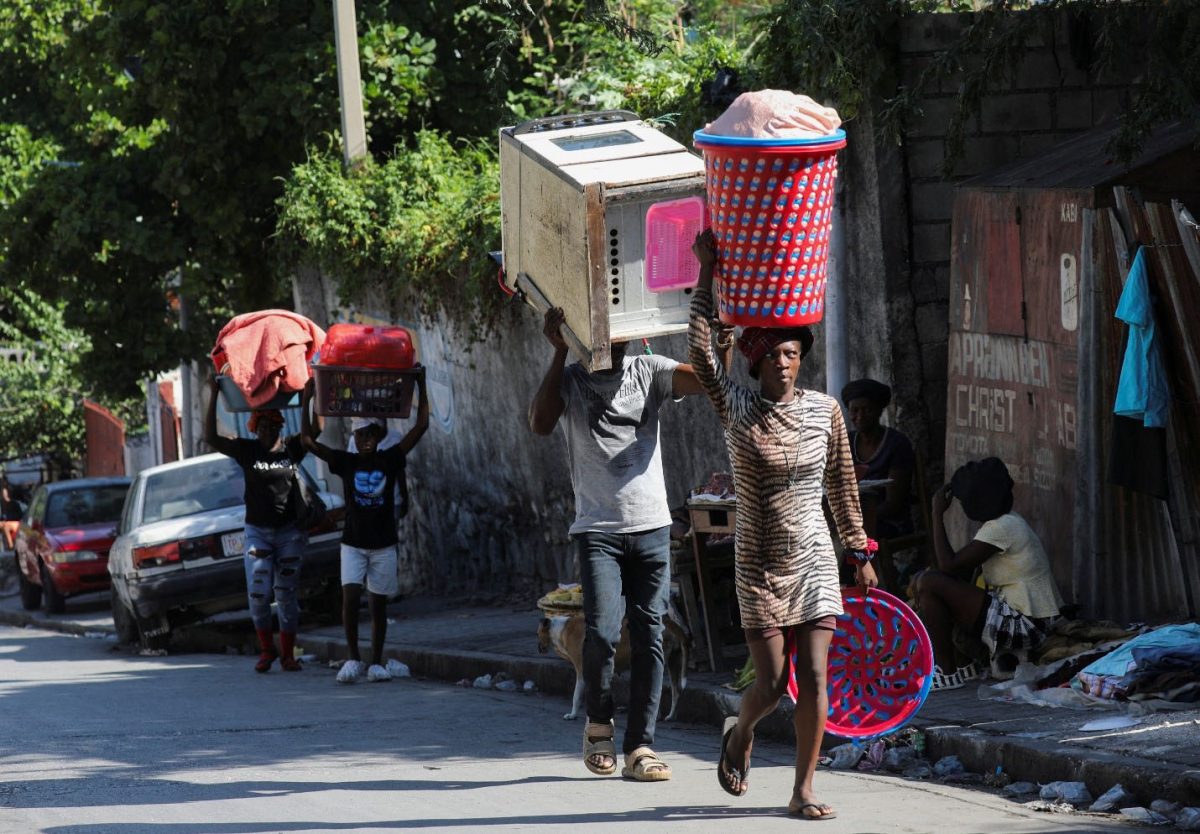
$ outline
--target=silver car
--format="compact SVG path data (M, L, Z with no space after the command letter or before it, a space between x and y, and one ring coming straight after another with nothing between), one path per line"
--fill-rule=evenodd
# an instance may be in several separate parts
M145 469L136 476L127 495L115 539L109 553L108 569L112 579L112 613L118 634L123 642L140 641L146 648L165 648L173 629L217 614L247 608L243 531L245 510L243 473L237 462L223 454L210 454ZM311 475L301 466L300 473L312 491L319 493L328 510L320 526L310 531L301 574L301 600L317 600L327 607L336 607L339 587L341 531L344 505L341 497L319 490Z

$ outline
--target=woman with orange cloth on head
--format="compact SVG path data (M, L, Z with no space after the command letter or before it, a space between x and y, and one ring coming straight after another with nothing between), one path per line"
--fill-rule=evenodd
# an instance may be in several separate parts
M228 438L218 435L216 421L217 381L211 377L209 403L205 421L205 439L210 447L236 460L243 469L245 480L245 563L249 608L262 650L254 670L266 673L277 658L285 671L300 671L302 667L294 652L299 615L298 591L303 551L307 542L306 531L297 524L303 510L297 471L306 451L298 435L281 438L284 419L278 410L255 410L246 424L256 439ZM280 634L280 650L275 649L270 608L273 597L277 605Z
M798 368L815 341L810 328L747 328L737 343L760 387L757 393L732 382L712 347L712 276L716 258L711 231L699 235L693 248L702 268L692 303L689 333L690 359L724 426L733 472L737 502L735 537L735 577L740 616L757 678L743 696L740 715L725 722L717 777L723 789L735 796L744 795L749 787L750 755L756 723L776 708L793 673L790 658L795 650L797 764L788 813L811 820L833 819L837 812L816 798L813 782L828 710L826 666L836 616L842 613L837 557L823 513L822 491L826 491L844 549L855 557L857 583L867 589L878 584L870 561L871 543L862 528L858 493L845 426L838 402L825 394L796 387Z

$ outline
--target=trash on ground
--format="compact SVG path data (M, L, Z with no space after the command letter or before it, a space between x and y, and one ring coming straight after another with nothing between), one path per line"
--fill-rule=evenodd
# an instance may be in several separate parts
M298 659L303 663L316 663L318 659L316 655L312 654L302 654Z
M1087 722L1078 729L1082 732L1094 732L1108 730L1116 730L1135 726L1142 723L1141 719L1126 715L1118 715L1114 716L1108 716Z
M1161 800L1154 800L1150 805L1150 810L1169 818L1174 821L1183 809L1182 803L1175 802L1159 799Z
M932 768L927 764L923 762L918 762L903 771L902 776L909 779L929 779L933 774Z
M472 679L468 678L464 678L457 681L456 686L468 688L472 687L473 683Z
M1063 802L1040 800L1040 799L1025 803L1024 807L1034 811L1053 813L1075 813L1077 809L1073 805Z
M1187 807L1182 809L1176 817L1175 822L1176 827L1180 830L1193 832L1200 831L1200 807Z
M985 780L984 775L966 771L961 772L952 773L942 777L942 781L947 784L970 785L982 784Z
M1154 812L1144 807L1121 808L1120 813L1123 817L1138 823L1156 826L1168 825L1172 822L1168 817Z
M93 631L84 631L83 637L90 639L104 639L109 636L106 632Z
M533 693L537 691L537 688L533 680L526 680L523 686L523 690L527 693Z
M157 649L141 648L138 653L140 656L147 657L158 657L167 656L167 651L164 649Z
M914 763L918 757L916 750L911 747L893 747L885 752L882 763L883 767L890 771L897 772L902 771Z
M936 762L932 769L935 776L942 778L966 772L965 768L957 755L950 755L944 757Z
M519 688L518 684L514 681L510 679L501 681L494 686L496 690L508 692L516 692Z
M1033 795L1039 793L1039 788L1035 783L1024 781L1009 784L1002 789L1002 795L1009 797L1019 797Z
M1093 812L1115 812L1124 807L1130 807L1136 804L1136 797L1130 792L1118 783L1099 797L1088 809Z
M848 770L854 768L864 756L865 748L852 743L846 743L833 748L829 751L832 755L831 768L839 770Z
M401 661L392 658L387 661L386 666L387 670L394 677L411 677L411 673L409 667Z
M489 674L485 674L474 679L472 686L475 688L484 689L489 689L492 687L493 677Z
M1040 793L1040 799L1054 802L1065 803L1075 806L1091 803L1094 799L1083 782L1055 781L1042 786Z

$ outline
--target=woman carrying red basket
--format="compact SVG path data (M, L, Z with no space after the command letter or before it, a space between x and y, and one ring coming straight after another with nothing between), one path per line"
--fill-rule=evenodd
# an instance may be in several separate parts
M750 755L756 723L775 709L789 684L791 651L795 650L797 765L789 813L810 820L832 819L837 812L816 799L813 782L828 710L826 667L836 616L842 613L837 560L821 505L824 487L844 547L856 556L856 582L865 588L877 586L862 525L852 458L840 406L826 394L796 388L796 375L814 339L810 328L747 328L737 343L761 389L757 393L732 382L713 350L711 320L713 313L712 278L716 256L710 230L698 237L693 249L700 263L700 277L692 302L689 333L690 360L715 407L726 434L738 502L735 536L735 578L742 624L756 674L754 685L743 695L740 714L725 721L717 779L725 791L739 797L749 789Z

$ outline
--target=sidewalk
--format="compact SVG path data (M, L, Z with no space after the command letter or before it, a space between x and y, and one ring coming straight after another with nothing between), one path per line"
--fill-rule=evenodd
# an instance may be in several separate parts
M1119 783L1134 793L1145 806L1157 798L1200 806L1200 710L1145 716L1139 725L1118 731L1090 733L1079 730L1085 723L1114 713L1061 709L980 700L973 685L960 690L931 694L913 724L925 731L927 752L932 761L950 754L959 756L968 771L990 774L1000 767L1014 782L1084 781L1095 797ZM532 679L539 691L569 698L574 688L574 670L564 659L538 653L536 632L540 616L536 608L449 607L444 600L410 599L389 606L388 655L407 663L415 676L454 682L500 671L521 683ZM26 624L78 634L113 631L106 600L69 602L66 615L22 611L16 597L0 598L0 623ZM676 720L712 725L714 734L725 716L737 712L741 696L720 686L732 676L690 672ZM297 645L324 660L346 658L341 626L303 626ZM784 706L761 724L758 732L780 739L791 739L791 709L785 698ZM369 648L369 623L364 609L359 643L364 652ZM624 677L618 681L617 699L623 699ZM194 642L213 643L216 636ZM830 737L827 746L843 743Z

